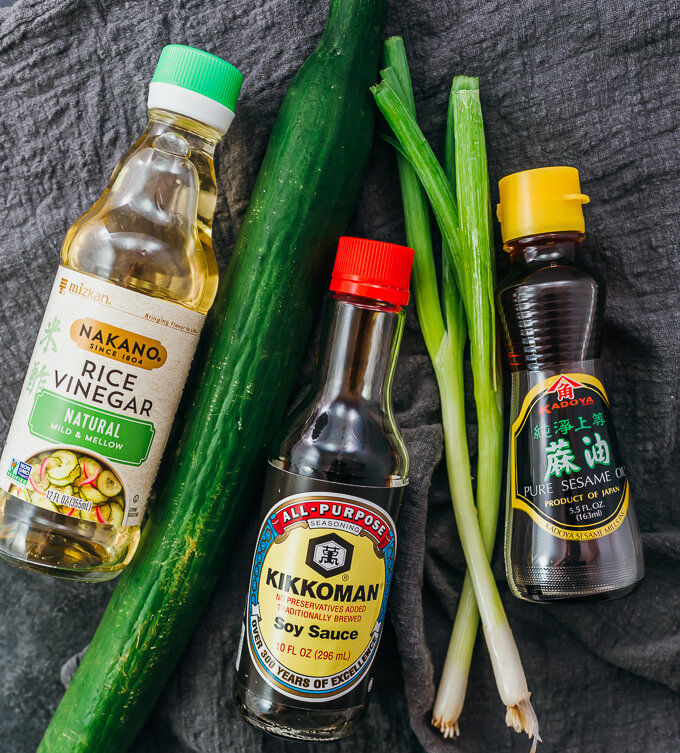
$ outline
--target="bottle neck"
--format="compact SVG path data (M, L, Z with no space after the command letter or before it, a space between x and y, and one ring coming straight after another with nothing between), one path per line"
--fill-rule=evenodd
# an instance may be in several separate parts
M157 108L149 110L149 121L147 127L138 144L146 144L181 159L187 159L194 165L199 182L199 191L197 215L199 238L204 248L212 250L212 225L217 199L217 184L214 163L215 148L225 134L191 118Z
M575 263L577 250L585 237L583 233L572 231L561 231L563 232L548 233L516 239L505 243L503 248L509 253L511 264L523 267L556 263Z
M191 152L198 151L213 161L216 147L225 134L191 118L168 111L156 108L149 110L148 115L149 120L146 131L147 135L156 138L170 134L175 134L184 139ZM185 152L186 147L182 147L178 141L178 148Z
M387 413L391 411L391 387L404 321L404 311L401 307L346 294L335 293L326 306L321 347L312 391L319 401L331 402L346 395L374 404L377 409Z
M511 268L498 290L499 312L509 364L512 371L542 371L569 368L575 364L600 358L600 325L604 302L604 293L599 281L577 261L577 251L585 235L577 232L561 232L522 238L505 244L504 249L510 253Z

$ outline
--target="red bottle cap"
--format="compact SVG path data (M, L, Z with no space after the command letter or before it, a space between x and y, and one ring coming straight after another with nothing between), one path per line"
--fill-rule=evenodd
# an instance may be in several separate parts
M332 291L354 295L403 306L409 302L409 284L414 254L413 249L396 244L353 237L340 237L330 287Z

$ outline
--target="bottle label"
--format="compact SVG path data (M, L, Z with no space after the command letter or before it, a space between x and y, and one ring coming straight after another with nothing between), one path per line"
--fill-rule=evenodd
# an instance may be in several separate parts
M138 526L164 449L205 316L172 303L141 294L61 266L53 286L0 462L0 488L23 500L55 512L102 524Z
M390 489L334 484L292 474L270 467L265 500L276 499L266 515L258 537L252 570L246 614L245 628L249 657L263 680L286 697L315 702L325 702L343 696L369 680L368 672L378 649L385 617L396 549L395 524L385 508L397 509L404 487Z
M563 540L584 541L601 538L615 531L625 519L628 507L629 487L624 467L620 460L605 389L598 379L585 373L564 373L548 378L532 388L525 397L518 417L513 425L510 458L513 508L525 512L542 529Z

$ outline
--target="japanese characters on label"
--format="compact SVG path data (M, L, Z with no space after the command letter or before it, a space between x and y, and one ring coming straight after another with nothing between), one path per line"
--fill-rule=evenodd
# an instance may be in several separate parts
M533 388L527 395L513 427L511 447L512 507L529 515L543 530L561 539L578 541L599 538L617 530L627 513L629 489L624 467L620 460L606 394L599 380L589 374L571 373L550 377Z

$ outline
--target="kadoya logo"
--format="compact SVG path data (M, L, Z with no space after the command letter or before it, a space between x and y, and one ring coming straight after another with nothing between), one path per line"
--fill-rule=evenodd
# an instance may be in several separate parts
M570 406L584 406L593 405L594 401L592 396L580 397L575 397L575 390L585 388L585 386L580 382L563 374L555 378L555 380L545 391L545 397L555 394L555 402L551 403L541 404L539 408L541 414L549 414L561 408L566 408Z
M278 537L284 537L290 528L302 525L311 528L330 528L351 533L355 535L367 535L375 541L376 553L381 553L393 541L393 534L390 527L377 510L369 511L362 506L349 500L345 501L338 498L326 498L320 495L299 497L287 505L279 509L270 519L271 524ZM324 563L312 558L314 562L321 568ZM328 558L332 548L329 541ZM337 551L337 558L341 558L341 553Z

